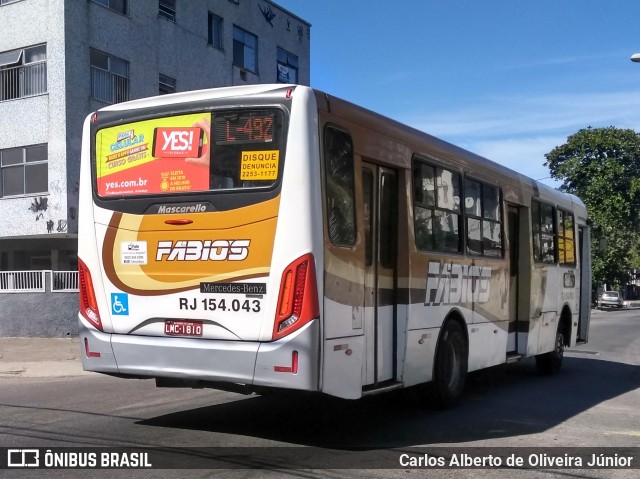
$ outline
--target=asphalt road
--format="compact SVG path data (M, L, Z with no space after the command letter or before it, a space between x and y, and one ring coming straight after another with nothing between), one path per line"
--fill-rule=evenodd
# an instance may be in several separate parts
M375 469L375 455L398 454L412 447L481 448L524 447L591 447L608 454L640 445L640 310L593 311L589 343L567 352L561 374L549 377L538 375L532 360L471 374L463 404L445 411L422 407L415 394L405 393L373 397L357 402L344 402L321 397L295 396L246 396L210 390L157 389L152 381L119 379L98 375L87 375L70 378L0 378L0 447L22 448L37 447L151 447L174 456L175 463L187 467L207 452L196 448L238 447L240 451L269 451L272 446L315 447L324 455L322 468L311 470L194 469L179 471L79 471L59 470L43 471L5 470L6 477L160 477L423 477L425 469ZM640 469L507 470L490 468L480 471L472 469L431 469L428 477L543 477L636 478ZM351 464L352 469L332 469L357 450L372 456L356 456L363 464ZM232 459L226 466L235 467Z

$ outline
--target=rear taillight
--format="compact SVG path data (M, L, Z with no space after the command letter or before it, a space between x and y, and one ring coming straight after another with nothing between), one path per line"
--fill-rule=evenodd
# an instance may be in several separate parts
M79 293L80 312L84 318L96 328L101 331L103 330L98 308L94 288L89 270L83 262L78 258L79 282Z
M277 340L299 329L306 324L319 316L318 295L313 254L307 254L292 262L284 271L282 277L272 339Z

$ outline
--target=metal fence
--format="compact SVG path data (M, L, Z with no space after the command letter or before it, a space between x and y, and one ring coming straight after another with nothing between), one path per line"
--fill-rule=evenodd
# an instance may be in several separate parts
M37 95L46 93L47 89L47 76L46 61L42 61L19 66L0 69L0 101L9 100Z
M57 271L45 270L43 271L0 271L0 293L19 293L23 292L27 293L38 292L71 292L78 291L78 271Z
M78 271L51 271L52 276L51 289L52 292L71 292L79 290L78 283Z
M117 103L129 100L129 79L123 76L91 66L91 97L106 103Z

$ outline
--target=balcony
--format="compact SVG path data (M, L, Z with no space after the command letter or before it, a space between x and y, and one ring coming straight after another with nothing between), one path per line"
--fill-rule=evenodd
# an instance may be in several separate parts
M91 69L91 97L102 102L112 104L129 100L129 78L92 66Z
M34 96L43 94L47 92L47 76L46 61L42 61L23 65L5 68L0 68L0 101L4 101Z

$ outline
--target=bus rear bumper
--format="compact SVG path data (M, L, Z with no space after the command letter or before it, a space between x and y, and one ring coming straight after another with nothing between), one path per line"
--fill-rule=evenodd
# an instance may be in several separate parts
M319 382L319 321L314 321L292 334L275 342L224 341L183 338L126 335L105 333L80 325L80 338L83 349L82 362L85 370L110 374L147 378L172 378L193 381L226 382L258 387L267 387L317 391Z

